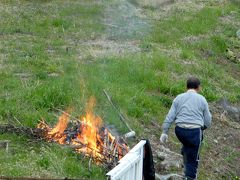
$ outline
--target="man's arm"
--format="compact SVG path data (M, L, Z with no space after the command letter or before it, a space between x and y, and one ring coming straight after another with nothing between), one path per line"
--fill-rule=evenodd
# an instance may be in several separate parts
M204 120L204 129L206 129L210 127L211 125L212 120L212 116L209 110L208 104L206 100L205 101L204 105L205 107L203 112Z
M168 131L171 125L174 121L176 117L177 111L177 107L176 98L173 102L171 107L162 126L162 129L164 134L168 134Z

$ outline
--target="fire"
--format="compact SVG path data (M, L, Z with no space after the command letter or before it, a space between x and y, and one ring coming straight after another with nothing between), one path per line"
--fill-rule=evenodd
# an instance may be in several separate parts
M68 125L69 118L67 114L68 113L64 113L59 117L57 125L53 128L51 128L46 124L44 120L41 120L37 127L37 128L44 129L46 132L46 136L45 138L49 141L54 140L54 141L59 143L60 144L64 144L64 140L66 139L66 134L64 134L65 129L67 128L67 123Z
M86 146L87 147L77 149L77 151L87 153L85 154L90 154L90 155L95 157L97 156L101 158L101 154L99 154L101 148L98 143L102 144L101 135L100 137L99 131L102 125L102 119L94 114L93 112L93 108L95 105L95 100L94 98L90 98L90 99L87 106L87 111L86 115L82 117L81 122L82 126L81 124L80 132L82 133L78 133L76 139Z
M65 112L58 118L58 122L54 128L50 127L44 120L41 120L37 127L44 130L45 134L44 139L50 142L56 142L56 143L68 145L74 148L76 152L81 153L93 158L97 161L101 162L105 161L105 163L114 163L121 158L127 153L128 149L127 145L122 138L115 137L110 133L108 129L103 126L103 122L101 118L97 115L93 113L93 111L95 104L95 98L90 98L89 102L88 102L85 115L81 116L79 119L74 118L75 121L72 121L72 116L66 112Z

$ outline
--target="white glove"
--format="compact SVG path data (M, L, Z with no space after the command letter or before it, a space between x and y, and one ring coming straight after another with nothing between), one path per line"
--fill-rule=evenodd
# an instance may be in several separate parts
M164 144L165 143L168 141L168 135L164 133L162 133L160 138L160 142Z

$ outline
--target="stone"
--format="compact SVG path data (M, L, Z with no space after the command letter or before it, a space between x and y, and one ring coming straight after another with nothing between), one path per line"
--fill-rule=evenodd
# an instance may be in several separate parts
M236 56L234 52L228 48L226 50L226 55L229 60L234 61L236 60Z
M60 75L57 73L49 73L48 76L51 77L58 77Z
M161 147L159 152L157 152L157 157L161 160L160 165L162 169L167 170L171 170L169 169L174 168L181 169L183 165L183 162L182 155L179 154L169 150L170 149L163 147L165 146L159 146Z
M9 142L11 141L7 140L1 140L0 143L0 149L5 149L6 151L7 153L9 149Z
M156 173L155 175L155 179L158 180L182 180L183 178L183 176L182 175L174 174L161 175Z
M214 169L214 173L218 173L221 172L219 168L218 167Z
M160 161L164 161L164 160L166 156L167 155L163 152L158 152L157 156Z
M219 103L223 108L224 110L231 119L231 120L235 120L234 121L239 123L240 121L240 108L238 107L233 106L229 104L228 100L225 98L223 98L223 99L219 101Z
M240 40L240 28L236 33L237 36Z

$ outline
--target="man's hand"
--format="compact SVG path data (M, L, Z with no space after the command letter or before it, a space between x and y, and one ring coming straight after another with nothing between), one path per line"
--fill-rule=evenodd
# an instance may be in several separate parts
M168 139L168 135L164 133L162 133L160 138L160 142L164 144L165 143L166 143Z

